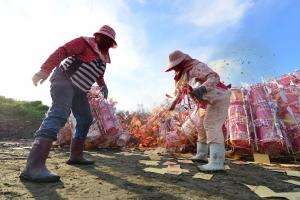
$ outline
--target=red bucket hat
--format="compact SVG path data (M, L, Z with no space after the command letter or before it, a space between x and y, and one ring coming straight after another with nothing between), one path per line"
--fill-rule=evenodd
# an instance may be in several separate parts
M174 67L175 67L183 61L187 56L187 54L185 54L182 52L178 50L175 51L170 54L169 55L169 65L165 71L166 72L168 72L174 69Z
M94 36L98 34L102 34L107 36L112 39L114 43L112 48L116 48L117 46L117 42L115 40L116 34L114 30L114 29L107 25L105 25L101 27L98 32L96 32L93 34Z

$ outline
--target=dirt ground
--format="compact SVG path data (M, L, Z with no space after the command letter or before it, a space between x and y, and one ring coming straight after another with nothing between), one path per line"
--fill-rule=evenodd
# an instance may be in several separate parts
M215 173L211 180L196 179L192 178L198 171L195 164L180 164L182 169L188 169L189 173L182 173L181 175L161 174L146 172L143 169L147 167L161 168L163 163L167 161L177 162L180 159L186 159L191 154L167 154L162 156L158 166L147 166L139 162L139 160L150 160L149 156L140 151L131 149L100 149L86 152L85 154L96 161L95 166L70 166L64 163L68 157L68 149L56 147L52 149L49 157L47 161L47 165L49 169L61 176L61 182L55 183L42 183L38 184L34 183L20 181L18 177L26 162L26 158L30 149L31 141L26 141L5 142L0 142L0 169L1 173L0 182L0 199L56 199L54 200L64 199L165 199L169 200L174 199L261 199L243 184L266 186L277 192L300 192L300 186L284 182L282 181L292 179L284 173L272 171L256 164L238 165L229 160L226 161L230 168L222 173ZM300 178L293 177L293 180L300 181Z

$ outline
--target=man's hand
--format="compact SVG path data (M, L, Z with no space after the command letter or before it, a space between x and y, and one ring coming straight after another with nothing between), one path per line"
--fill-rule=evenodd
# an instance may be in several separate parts
M202 99L204 94L208 92L207 91L205 87L206 86L200 86L200 87L193 89L190 93L191 97L196 99L197 101L201 101L204 99Z
M107 99L108 95L108 89L106 85L102 86L102 88L100 90L100 91L105 99Z
M39 84L37 83L41 84L48 78L49 74L47 72L40 70L39 72L35 73L33 77L32 78L33 84L36 86Z

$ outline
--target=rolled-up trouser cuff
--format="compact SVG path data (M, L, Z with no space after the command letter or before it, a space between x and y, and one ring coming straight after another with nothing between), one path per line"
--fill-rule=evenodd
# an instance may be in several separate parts
M37 131L34 136L34 138L36 138L40 137L53 139L55 142L57 139L57 133L53 131L49 131L43 130L45 131Z
M81 140L85 140L87 136L78 135L80 136L75 135L74 134L73 139Z

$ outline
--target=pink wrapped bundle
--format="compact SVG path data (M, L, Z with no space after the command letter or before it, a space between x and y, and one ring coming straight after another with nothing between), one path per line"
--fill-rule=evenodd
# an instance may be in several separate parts
M246 118L246 113L243 107L244 106L236 105L231 105L229 106L228 115L228 130L230 139L230 143L234 146L238 148L249 148L250 146L250 137L248 131L248 126Z
M110 106L106 101L106 100L98 98L91 98L90 101L91 109L93 112L96 119L105 132L107 134L111 137L115 137L118 134L117 119L113 113L111 111Z
M99 112L99 117L101 118L103 125L104 130L106 130L107 134L113 137L118 133L117 122L117 120L115 116L111 111L110 105L104 100L103 100L99 102L99 108L98 106Z
M294 84L299 85L300 83L300 70L296 71L291 74L294 76Z
M243 94L241 89L232 89L231 95L230 98L230 105L239 104L239 105L243 105Z
M260 150L264 152L268 152L276 154L286 151L286 148L284 143L282 134L280 129L276 129L273 124L272 120L262 120L258 121L255 121L256 130L259 141Z
M252 85L249 92L250 96L250 102L252 106L253 107L260 106L261 103L266 104L268 104L268 100L266 94L262 85L261 84L257 84L253 86Z
M245 108L243 91L240 89L233 89L231 93L229 109L228 108L228 113L227 130L229 135L230 143L235 147L240 148L244 148L248 149L250 146L250 139L247 121L247 114Z
M255 121L257 121L262 120L262 121L266 120L273 119L273 114L271 109L269 105L267 104L260 103L262 104L255 106L253 106L253 111L255 111L255 119L256 117Z
M277 80L276 79L277 83L283 86L288 86L295 82L296 80L294 76L290 74L287 74L280 76Z
M279 109L280 107L279 113L283 120L284 120L285 124L289 128L290 124L296 124L299 122L298 120L300 113L300 88L298 88L294 86L290 86L288 87L282 88L279 93L280 98L278 99Z
M279 100L279 104L281 105L284 104L283 106L291 105L292 104L296 104L300 101L299 96L300 88L299 88L295 86L289 86L287 87L281 88L279 93L281 100Z
M251 87L250 93L251 105L254 119L255 131L262 151L274 152L275 153L280 152L285 150L283 145L282 136L281 130L275 127L275 110L273 110L269 103L269 100L266 95L263 85L259 84Z
M279 98L277 97L279 94L279 86L277 82L273 80L274 81L272 81L265 83L265 87L268 94L269 95L271 95L273 99L277 100Z
M201 109L195 109L189 116L185 117L186 121L182 124L181 129L184 134L188 137L193 137L193 135L197 133L198 129L200 126L200 119L199 112L205 112Z
M283 122L286 129L293 130L298 128L299 125L300 127L299 121L300 123L300 115L295 113L291 111L291 109L286 108L282 108L280 111L280 115L279 113L282 122Z
M119 134L119 125L117 117L114 115L113 108L115 102L109 102L105 99L103 97L100 92L100 87L92 87L88 94L90 106L94 118L94 122L91 127L88 134L89 141L94 145L98 145L98 147L107 147L111 146L116 145L116 141Z
M300 88L292 85L291 86L285 87L280 90L280 97L278 101L279 105L279 116L283 122L287 137L290 142L291 145L294 152L299 152L300 150L300 123L299 125L300 119L300 105L299 100L300 92Z

